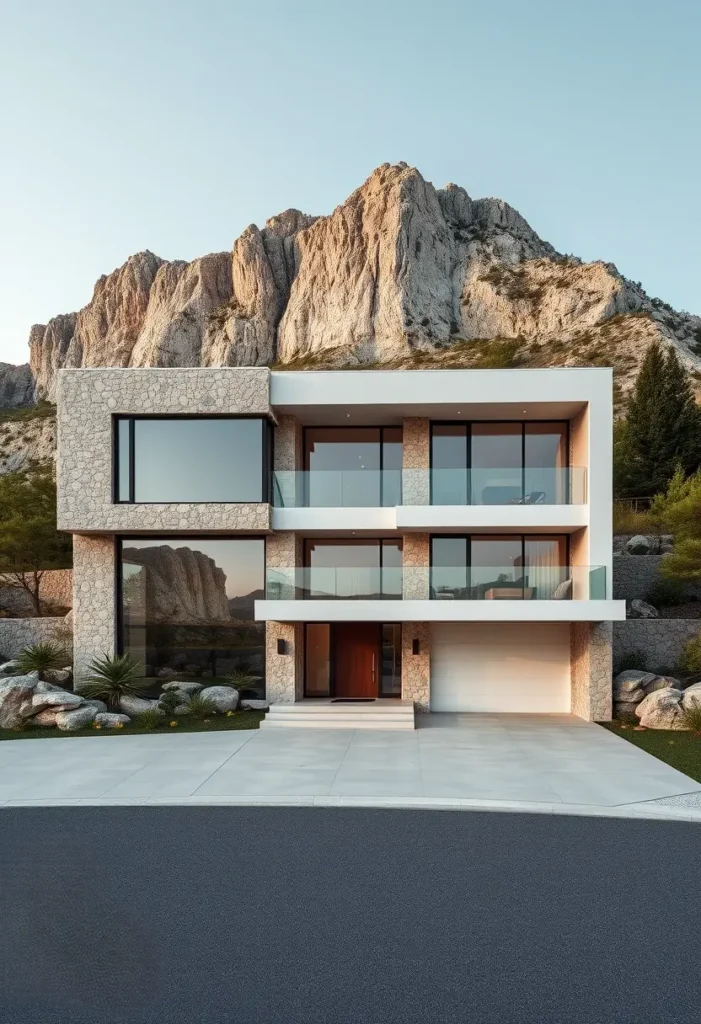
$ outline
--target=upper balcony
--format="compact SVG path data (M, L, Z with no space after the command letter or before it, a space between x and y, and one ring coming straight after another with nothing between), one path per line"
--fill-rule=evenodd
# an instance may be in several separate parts
M273 527L280 530L402 529L406 530L504 528L531 530L556 527L567 532L578 529L587 524L587 473L584 467L496 467L464 469L386 469L279 471L273 473Z

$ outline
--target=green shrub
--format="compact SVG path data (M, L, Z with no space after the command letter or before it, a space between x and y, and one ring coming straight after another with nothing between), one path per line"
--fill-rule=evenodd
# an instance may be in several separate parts
M21 674L37 671L41 680L45 674L48 670L65 668L70 659L64 647L57 643L50 641L41 641L35 644L25 647L18 658L18 669Z
M143 674L141 667L130 654L116 655L118 656L107 655L92 661L88 667L91 673L81 685L79 693L90 698L104 700L112 709L118 709L121 696L143 696L144 691L140 681Z
M491 369L510 368L517 365L517 354L522 344L516 339L490 341L479 358L475 363L475 368L484 369Z
M255 688L255 684L260 681L261 677L253 673L247 668L242 667L235 670L223 680L223 685L226 685L238 691Z
M186 701L188 715L196 719L204 719L212 716L216 714L216 709L208 701L198 694L192 694Z
M187 702L186 698L182 691L176 690L170 690L163 692L159 700L159 705L167 714L171 715L175 713L175 709L181 705Z
M680 667L682 671L692 675L701 672L701 633L694 637L688 641L684 648L680 661Z
M698 735L701 735L701 703L692 700L688 706L683 708L683 715L685 723L689 729Z
M686 587L684 583L678 580L661 578L654 583L647 594L645 600L657 608L673 607L682 604L686 598Z

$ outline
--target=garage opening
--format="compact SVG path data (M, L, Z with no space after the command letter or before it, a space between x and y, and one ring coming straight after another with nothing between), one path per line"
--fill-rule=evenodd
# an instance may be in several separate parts
M431 665L430 710L440 712L553 713L569 713L571 709L570 623L470 622L466 623L435 623L431 625Z

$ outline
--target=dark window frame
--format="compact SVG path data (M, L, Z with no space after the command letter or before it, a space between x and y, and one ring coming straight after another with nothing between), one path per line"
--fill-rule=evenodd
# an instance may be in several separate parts
M524 420L517 419L479 420L431 420L429 426L429 503L433 506L433 448L434 426L462 426L466 428L466 445L467 505L472 505L472 482L471 478L472 460L472 426L478 424L521 424L521 487L522 497L525 497L526 475L527 468L542 468L540 467L527 467L525 455L526 443L526 426L530 424L553 424L566 426L565 441L566 463L562 468L571 469L571 421L562 419ZM566 497L563 504L571 504L571 481L569 473L566 479Z
M306 474L303 478L302 495L302 507L309 508L309 485L307 473L311 472L308 468L307 432L311 430L356 430L361 429L378 430L380 434L379 445L380 464L379 468L380 480L380 504L376 507L380 508L397 506L384 506L384 430L399 430L402 435L401 441L403 453L404 446L403 429L403 423L378 425L374 424L344 424L304 425L302 429L302 471ZM402 470L400 470L399 504L402 504L403 493ZM351 506L331 506L335 507L353 507Z
M135 429L134 425L137 420L245 420L260 420L262 424L261 500L253 504L271 504L272 498L273 433L271 421L267 416L260 414L243 415L215 413L209 414L118 414L112 414L112 504L128 505L179 504L252 504L250 501L234 502L213 502L207 499L190 501L139 502L135 500ZM129 499L119 499L119 423L124 421L129 422Z
M549 537L559 539L565 538L565 553L566 568L571 569L571 534L565 534L554 532L541 534L527 533L499 533L495 532L483 533L464 533L429 533L429 599L433 600L434 584L433 543L434 539L461 539L466 541L466 582L468 588L472 586L472 551L471 544L472 540L486 537L504 539L517 538L521 540L521 551L524 573L527 568L525 543L527 538ZM440 569L444 567L436 566Z

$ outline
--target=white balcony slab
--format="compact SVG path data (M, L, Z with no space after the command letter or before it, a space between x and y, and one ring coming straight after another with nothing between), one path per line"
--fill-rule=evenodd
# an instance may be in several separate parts
M272 514L272 526L275 531L292 531L300 533L319 533L328 532L338 535L349 531L394 532L397 527L397 510L393 507L328 507L311 507L307 508L274 508Z
M260 621L304 622L363 621L438 621L442 622L471 621L528 621L555 622L624 620L626 616L625 601L613 600L531 600L338 600L259 600L255 602L255 620Z
M439 530L443 532L473 530L486 530L490 532L547 532L570 533L587 526L589 519L589 505L507 505L404 505L396 508L396 528L405 532Z

